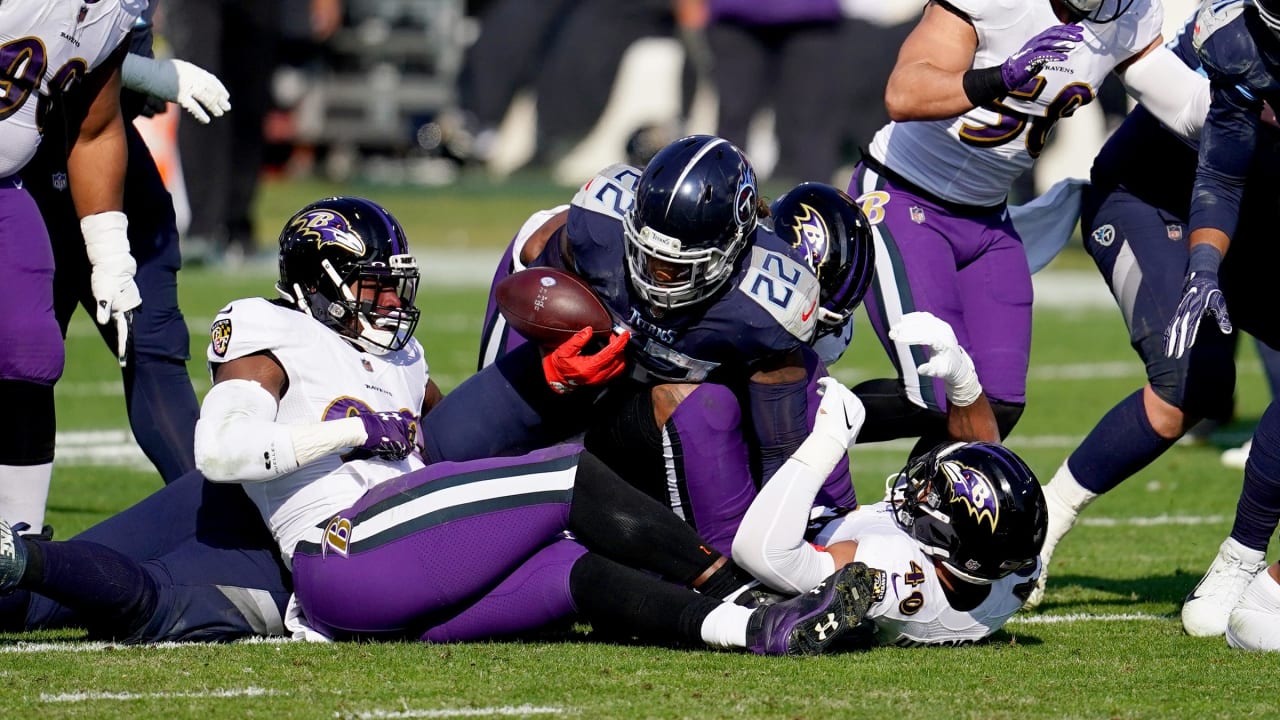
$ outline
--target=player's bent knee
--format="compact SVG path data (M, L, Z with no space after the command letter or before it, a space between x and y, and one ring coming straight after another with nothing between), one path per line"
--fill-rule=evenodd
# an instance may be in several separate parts
M696 386L686 399L679 404L678 413L673 411L671 419L682 425L697 423L703 425L706 429L718 432L737 432L741 425L742 415L739 399L728 387L716 384L702 384Z

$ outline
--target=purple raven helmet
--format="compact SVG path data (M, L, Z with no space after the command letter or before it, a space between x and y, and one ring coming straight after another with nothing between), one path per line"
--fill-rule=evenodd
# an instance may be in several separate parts
M981 442L944 444L911 461L898 476L890 497L898 524L920 543L925 552L936 557L954 574L971 583L985 584L1035 565L1047 531L1047 506L1041 487L1033 472L1018 456L1003 446Z
M863 299L874 277L875 267L875 249L870 224L854 200L837 188L823 183L807 182L796 186L771 204L770 215L775 233L799 252L819 279L818 331L815 339L840 331Z
M356 197L330 197L307 205L289 218L280 235L278 292L295 306L375 355L401 350L411 338L421 315L414 303L420 277L416 259L410 254L402 227L389 212L372 201ZM399 308L377 304L381 290L393 288L399 300ZM373 300L360 301L361 290L368 290Z

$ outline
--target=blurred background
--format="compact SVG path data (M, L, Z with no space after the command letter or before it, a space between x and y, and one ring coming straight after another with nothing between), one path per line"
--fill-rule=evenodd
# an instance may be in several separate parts
M899 46L924 8L922 0L161 0L155 20L159 49L217 73L232 93L232 113L204 127L171 110L140 122L176 199L187 266L261 262L272 253L279 222L318 193L359 191L383 200L405 223L414 241L453 247L502 246L529 211L568 200L568 191L611 162L640 162L671 139L694 131L720 134L746 149L772 196L798 181L821 180L844 188L860 150L884 123L883 90ZM1117 83L1057 130L1053 146L1016 189L1014 201L1025 200L1064 176L1086 177L1093 153L1129 106ZM1189 17L1195 0L1165 0L1167 38ZM443 202L454 194L513 199L509 214L480 202ZM467 222L453 223L450 212L468 215ZM445 206L416 207L434 198Z

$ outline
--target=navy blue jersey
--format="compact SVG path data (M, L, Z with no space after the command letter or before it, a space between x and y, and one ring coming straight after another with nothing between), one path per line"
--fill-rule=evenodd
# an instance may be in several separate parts
M634 290L628 278L622 215L631 202L629 190L602 173L582 188L571 204L563 238L556 238L536 262L568 269L586 280L608 308L617 323L633 333L628 350L639 379L672 382L733 382L747 378L759 362L785 355L813 337L818 281L803 261L795 257L789 244L764 227L758 227L738 260L735 273L708 303L658 314ZM565 258L561 244L568 248L570 257Z
M1192 200L1190 229L1215 228L1229 235L1234 234L1245 183L1259 139L1264 102L1280 108L1280 80L1275 76L1280 64L1280 44L1243 0L1221 0L1203 5L1196 19L1192 39L1202 65L1211 82L1212 102L1201 137L1199 160Z
M1147 204L1185 219L1191 215L1191 196L1196 174L1198 143L1187 140L1168 130L1140 104L1130 114L1099 151L1091 170L1091 183L1103 192L1119 186ZM1264 124L1259 130L1258 144L1248 174L1250 183L1267 182L1280 185L1280 130ZM1170 50L1186 64L1202 74L1206 74L1194 42L1196 19L1194 15L1169 44Z

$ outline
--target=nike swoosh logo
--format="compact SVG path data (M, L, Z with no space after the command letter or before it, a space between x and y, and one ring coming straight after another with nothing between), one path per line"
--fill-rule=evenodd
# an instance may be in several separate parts
M810 317L812 316L816 309L818 302L816 299L808 310L802 313L801 318L802 322L807 322Z
M847 429L852 429L854 424L849 417L848 412L847 406L842 406L846 423Z

